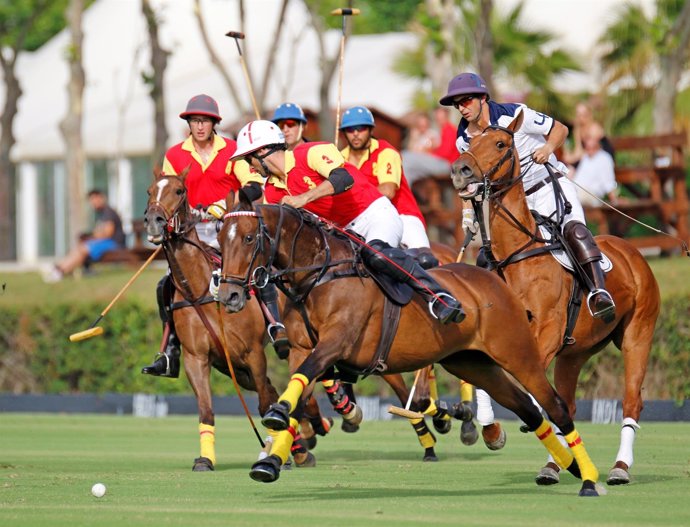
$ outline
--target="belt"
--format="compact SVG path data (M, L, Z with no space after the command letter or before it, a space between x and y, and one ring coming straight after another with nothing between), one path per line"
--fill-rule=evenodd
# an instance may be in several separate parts
M524 192L528 196L536 192L548 184L552 183L553 179L551 175L549 175L545 179L529 188L529 189ZM563 173L559 173L555 179L563 178Z

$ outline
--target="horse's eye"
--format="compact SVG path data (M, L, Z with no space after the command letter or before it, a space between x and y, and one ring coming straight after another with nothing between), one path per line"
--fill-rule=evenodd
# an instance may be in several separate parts
M177 195L182 195L184 193L184 189L177 189L176 192Z
M244 244L251 244L254 240L254 235L252 234L247 234L246 236L245 234L244 241L243 239Z
M498 149L502 149L506 147L506 144L502 141L498 141L496 144L496 145Z

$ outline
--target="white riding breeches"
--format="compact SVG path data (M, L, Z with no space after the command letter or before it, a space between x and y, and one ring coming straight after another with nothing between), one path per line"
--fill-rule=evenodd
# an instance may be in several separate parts
M364 211L355 218L347 227L364 237L366 242L369 242L376 239L384 241L393 247L398 247L401 241L403 233L403 223L399 214L389 199L385 197L381 197L376 200Z
M556 200L553 186L548 184L543 187L531 195L527 196L527 202L530 210L535 210L543 216L548 217L556 211ZM585 218L583 209L577 195L577 191L575 186L567 177L557 179L562 189L566 200L571 204L572 208L571 212L564 216L562 227L566 225L569 221L575 220L585 224Z
M402 214L400 215L403 225L402 244L408 248L430 248L430 242L423 223L419 218L415 216Z
M199 237L201 241L209 245L218 250L220 250L220 247L217 238L218 231L216 229L217 221L209 221L207 222L201 222L196 224L195 228Z

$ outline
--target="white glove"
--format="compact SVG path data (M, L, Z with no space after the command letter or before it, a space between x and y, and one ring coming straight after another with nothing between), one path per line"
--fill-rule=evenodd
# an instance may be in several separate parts
M208 206L206 210L207 214L218 220L222 220L226 212L226 203L224 199L221 199Z
M219 290L221 270L213 270L212 275L209 286L209 291L211 295L216 302L219 300L218 296Z
M469 231L474 235L478 230L478 222L476 221L474 211L470 209L463 209L462 229L465 234Z

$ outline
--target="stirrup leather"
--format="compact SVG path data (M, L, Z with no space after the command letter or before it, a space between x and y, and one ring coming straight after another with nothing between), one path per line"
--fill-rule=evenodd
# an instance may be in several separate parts
M602 318L611 312L615 311L615 303L609 292L607 290L598 288L600 289L594 289L591 291L589 293L586 300L587 307L592 317L597 318ZM601 294L605 296L610 300L611 306L604 309L595 313L592 309L591 303L591 299L597 294Z

